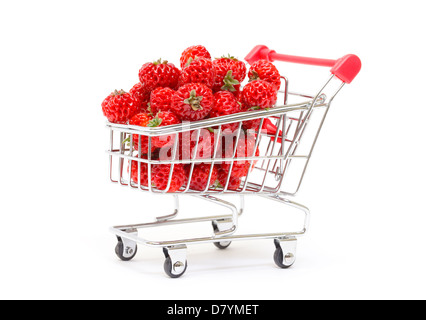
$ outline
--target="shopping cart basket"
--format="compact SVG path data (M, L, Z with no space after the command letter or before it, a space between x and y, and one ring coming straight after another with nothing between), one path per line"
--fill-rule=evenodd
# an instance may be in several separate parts
M130 261L137 253L137 244L162 247L165 255L164 271L172 278L180 277L187 269L186 249L188 244L213 243L220 249L226 249L233 240L273 239L275 246L274 260L277 266L284 268L292 266L295 261L297 237L305 234L308 228L310 215L308 208L289 199L295 196L299 190L319 134L332 102L345 83L350 83L360 71L361 63L356 55L347 55L337 60L309 58L278 54L264 46L257 46L246 56L246 61L251 64L259 59L263 59L331 67L331 75L316 95L302 94L289 91L289 80L282 76L283 84L279 93L279 102L274 108L258 110L176 125L153 128L107 123L110 133L110 147L108 151L110 162L110 180L128 188L156 194L173 194L176 208L172 214L158 217L152 222L112 227L112 232L119 238L115 253L124 261ZM239 217L244 213L244 199L245 195L257 195L300 210L304 215L304 223L301 231L291 232L248 234L236 235ZM215 164L228 163L230 173L234 165L245 163L249 169L246 177L242 178L239 186L231 186L231 172L227 177L226 182L220 185L208 186L203 190L191 190L191 182L194 166L204 162L210 168L209 181ZM213 234L205 237L159 241L148 240L139 236L139 229L208 221L213 227ZM250 138L255 145L253 154L237 154L237 146L232 154L224 155L217 151L221 142L226 135L223 128L232 123L238 129L234 131L236 141L246 134L242 128L244 121L260 121L258 129L252 130ZM191 195L230 209L230 214L180 219L175 219L179 211L179 195ZM159 137L174 137L166 157L159 157L151 152L143 156L141 152L141 139L148 139L148 150L151 150L152 140ZM171 165L167 188L161 191L152 185L153 165L166 164ZM189 173L188 183L177 191L170 192L173 172L176 165L185 165ZM200 138L206 130L210 130L215 129L214 150L206 157L201 157L198 152ZM185 134L195 136L195 146L188 157L179 156L179 142ZM141 183L141 178L132 179L132 171L136 170L139 178L142 165L148 170L148 183ZM218 197L226 195L240 196L239 207ZM265 130L265 124L272 125L276 130Z

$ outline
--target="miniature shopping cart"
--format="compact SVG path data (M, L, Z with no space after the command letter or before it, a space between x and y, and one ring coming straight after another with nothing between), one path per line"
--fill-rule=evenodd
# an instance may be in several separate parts
M110 229L118 238L116 253L121 260L129 262L137 253L137 244L161 247L165 256L164 271L172 278L180 277L187 269L186 248L190 244L212 243L221 249L227 248L234 240L272 239L275 245L274 260L279 268L288 268L295 262L297 237L305 234L308 228L310 215L308 208L289 199L295 196L299 190L319 134L332 102L345 83L350 83L360 71L361 63L356 55L347 55L337 60L318 59L278 54L264 46L256 46L245 59L249 64L262 59L331 67L331 75L316 95L296 93L289 91L289 80L283 76L277 105L273 108L246 112L177 125L153 128L107 123L110 133L110 148L108 152L110 160L110 175L111 181L131 189L162 195L173 194L176 208L172 214L158 217L155 221L138 224L117 226ZM297 209L304 214L304 223L301 231L291 232L247 234L237 234L238 221L244 210L244 196L257 195ZM218 158L216 152L209 158L197 158L197 150L200 136L203 130L214 128L220 140L224 125L234 124L238 127L237 136L243 133L242 126L245 121L260 119L260 126L253 134L258 152L242 156L235 153L224 158ZM213 166L224 161L230 164L230 173L234 164L244 161L249 164L248 175L242 179L238 188L230 188L231 173L227 176L227 182L218 186L207 186L203 191L190 189L194 166L199 163L206 163L210 166L209 181L212 174ZM183 224L205 222L212 224L214 234L203 237L157 241L147 240L139 235L140 229ZM180 219L175 219L179 211L179 195L191 195L231 210L228 214ZM140 149L142 136L148 139L148 150L151 150L152 138L171 135L175 137L170 157L166 160L156 157L151 152L142 158ZM197 135L195 150L188 159L177 158L179 135L190 132ZM169 184L165 190L158 190L152 183L152 167L159 164L170 164ZM189 170L188 181L179 191L169 193L174 166L184 164ZM138 177L143 163L148 165L148 185L143 185L140 178L136 181L132 180L132 170L138 170ZM239 197L238 206L221 198L228 195ZM276 127L275 133L264 129L264 123L272 124ZM131 166L134 161L138 166ZM218 146L215 142L215 152Z

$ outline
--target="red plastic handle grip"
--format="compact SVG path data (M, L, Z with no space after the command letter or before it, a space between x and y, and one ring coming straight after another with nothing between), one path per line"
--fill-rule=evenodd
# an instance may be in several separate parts
M256 60L265 59L269 61L273 61L277 60L280 61L327 67L331 67L331 73L338 77L341 80L346 83L351 83L353 79L357 76L361 68L361 61L357 56L352 54L346 55L339 59L335 60L304 57L279 54L265 46L261 45L257 45L246 57L245 59L249 64L253 64Z

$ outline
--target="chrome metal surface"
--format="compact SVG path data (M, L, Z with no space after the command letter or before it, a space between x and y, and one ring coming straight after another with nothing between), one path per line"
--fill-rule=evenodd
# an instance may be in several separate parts
M237 208L231 203L212 197L199 197L202 199L227 207L232 210L232 215L212 216L173 220L161 221L112 227L110 231L122 238L127 238L134 242L143 244L148 246L159 247L176 246L180 245L193 244L210 243L219 241L230 241L283 238L293 236L303 236L307 231L309 226L310 216L310 212L307 207L285 198L283 194L277 195L262 196L265 198L279 202L282 204L293 207L304 213L304 219L303 228L298 231L275 233L244 234L240 235L235 235L239 217ZM218 229L213 236L190 238L162 241L149 240L129 233L125 230L130 230L164 226L169 225L179 225L185 223L199 223L201 222L217 222L221 229ZM221 222L224 224L220 226Z
M218 240L222 237L219 233L232 228L233 224L232 220L228 219L225 219L221 220L214 220L213 223L215 234L219 238ZM230 241L218 241L221 246L225 247L229 245L230 243Z
M123 244L123 256L124 258L128 258L132 257L136 250L136 242L131 240L127 237L121 237L121 240ZM126 230L126 234L135 237L137 237L138 233L137 229L133 228L131 229Z

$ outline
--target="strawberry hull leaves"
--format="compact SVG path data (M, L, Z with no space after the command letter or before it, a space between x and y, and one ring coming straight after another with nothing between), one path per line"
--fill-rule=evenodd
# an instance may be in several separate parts
M225 90L233 92L238 92L240 84L243 82L246 76L246 68L245 63L231 56L216 59L212 62L216 71L216 75L214 84L213 89L214 92Z
M172 100L172 105L171 110L183 121L196 121L201 120L207 117L211 111L213 100L213 95L211 89L206 86L202 84L196 83L197 84L190 83L192 84L187 84L179 88L180 89L174 93Z

